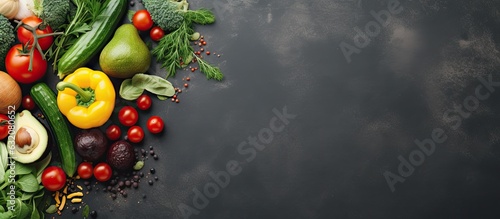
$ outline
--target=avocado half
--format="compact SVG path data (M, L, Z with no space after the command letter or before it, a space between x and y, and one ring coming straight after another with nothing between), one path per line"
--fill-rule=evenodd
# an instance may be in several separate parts
M46 129L28 110L24 110L16 114L14 124L14 130L9 137L9 140L7 145L9 149L9 153L14 160L21 163L32 163L36 161L42 157L46 151L48 145L49 137ZM13 142L10 140L14 140Z

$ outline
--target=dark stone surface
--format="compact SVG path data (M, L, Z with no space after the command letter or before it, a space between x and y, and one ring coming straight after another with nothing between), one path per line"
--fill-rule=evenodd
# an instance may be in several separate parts
M127 198L111 199L107 193L93 191L84 199L101 218L182 218L181 203L196 209L191 218L461 218L498 218L500 211L499 173L500 161L498 117L500 99L499 86L484 100L474 99L477 86L482 94L489 93L479 79L499 81L500 5L499 1L439 0L400 0L401 10L391 18L358 54L352 54L350 64L343 54L340 46L342 42L354 45L355 27L363 28L376 19L369 13L388 9L388 0L348 0L234 0L200 1L191 0L191 8L206 7L214 10L218 20L214 25L197 28L208 42L206 49L221 54L221 58L211 55L206 59L220 66L226 77L223 82L208 81L198 72L181 71L170 81L181 87L183 77L191 76L190 86L179 96L181 103L154 101L152 111L142 112L139 124L144 125L149 115L160 115L166 119L167 131L160 136L147 135L145 141L137 148L153 146L159 160L148 159L143 173L154 167L158 178L151 187L147 183L148 179L141 181L139 190L129 190ZM240 144L254 136L265 135L276 115L273 109L281 112L285 109L296 117L259 150L247 144L238 150ZM226 171L228 162L232 171L241 171L232 177L225 187L214 191L206 206L195 206L196 190L202 191L206 185L215 185L210 172ZM445 140L435 143L435 150L425 155L414 142L432 138L433 133L442 130ZM418 165L403 178L398 171L399 157ZM476 104L465 117L452 110L463 104ZM392 191L384 175L389 172L401 177ZM164 75L164 71L157 69L151 74ZM72 215L69 210L63 213L69 219ZM134 104L124 101L117 104Z

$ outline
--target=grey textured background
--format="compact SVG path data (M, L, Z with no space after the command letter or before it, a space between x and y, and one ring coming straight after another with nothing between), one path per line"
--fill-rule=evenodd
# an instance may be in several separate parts
M231 177L229 185L221 190L194 218L459 218L496 218L500 215L499 172L500 162L498 114L500 110L500 93L493 92L455 131L443 114L465 100L480 83L478 77L486 78L491 74L494 81L499 81L500 10L498 1L442 0L401 0L403 11L392 19L360 54L353 55L351 64L346 61L339 46L341 42L353 43L354 27L362 27L373 19L369 12L387 9L387 0L230 0L202 1L190 0L192 8L207 7L214 11L218 19L215 25L197 28L208 42L207 49L222 54L220 58L211 55L208 60L219 65L226 77L223 82L207 81L201 73L179 72L172 82L181 85L183 76L191 76L190 87L179 96L181 104L154 101L154 110L143 115L159 114L165 118L168 131L161 137L147 136L143 146L153 145L161 159L156 162L147 161L147 168L155 167L160 180L151 187L143 182L139 191L130 191L127 199L110 200L107 193L93 193L84 198L104 218L182 218L178 207L181 202L193 207L194 188L202 190L205 183L212 182L209 172L224 170L228 161L237 160L242 168L240 175ZM382 173L388 171L397 174L398 156L408 157L417 148L413 140L430 138L434 128L442 128L448 137L404 182L396 185L392 193ZM267 126L274 115L272 109L280 110L286 106L289 113L297 115L251 162L238 152L238 145ZM158 67L152 74L164 75ZM147 117L141 115L140 124L144 124ZM71 217L69 210L63 215Z

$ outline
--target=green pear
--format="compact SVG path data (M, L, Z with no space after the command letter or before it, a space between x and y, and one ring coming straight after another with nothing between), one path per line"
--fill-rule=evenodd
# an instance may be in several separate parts
M101 52L99 59L101 70L109 76L117 78L129 78L138 73L144 73L149 69L151 62L151 54L147 46L141 38L136 28L131 24L122 24L115 32L114 36Z

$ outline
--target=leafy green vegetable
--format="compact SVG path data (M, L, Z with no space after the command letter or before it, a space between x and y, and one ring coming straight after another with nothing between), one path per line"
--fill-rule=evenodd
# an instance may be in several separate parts
M123 99L128 100L135 100L146 90L154 94L161 96L165 96L169 97L175 95L175 90L171 83L165 79L155 75L140 74L136 74L130 79L125 79L122 83L120 87L119 94Z
M41 207L44 205L42 201L47 197L44 194L44 187L40 185L41 181L37 179L37 175L50 163L51 156L50 153L47 157L40 161L30 164L23 164L16 162L9 157L7 158L9 167L5 171L1 168L0 172L4 174L3 181L0 185L0 219L5 218L30 218L35 219L44 217ZM13 171L11 171L11 167L14 167Z
M60 26L67 22L67 16L70 11L70 0L35 0L34 2L33 11L36 16L39 17L46 23L54 30L59 30Z
M128 100L134 100L138 98L144 91L144 89L142 88L138 88L132 85L132 80L130 79L125 79L122 83L120 87L119 94L123 99Z
M4 16L0 16L0 70L5 70L5 58L8 52L12 45L15 41L16 36L15 38L14 28L11 24L9 20Z
M3 171L7 170L8 166L8 153L6 144L4 142L0 142L0 184L4 182L5 180L5 172Z
M31 166L26 165L21 163L16 162L15 165L15 171L16 175L25 175L30 173L33 172L34 168Z
M39 184L36 178L33 174L26 174L28 175L24 175L19 178L16 183L22 191L27 192L34 192L38 191L39 185Z
M144 0L144 6L150 13L153 20L163 29L172 31L163 37L155 48L152 49L152 53L167 71L166 78L174 76L177 70L186 66L190 63L194 55L198 61L202 59L194 54L194 50L190 44L190 40L198 40L200 35L193 28L193 23L202 24L202 25L214 23L216 18L211 11L207 9L189 10L187 0L178 1L170 0ZM200 71L206 75L208 79L222 80L223 76L220 70L216 67L212 66L206 62L202 62L203 66L200 66Z
M72 2L76 7L76 11L68 20L70 21L69 24L64 24L60 26L60 30L64 30L63 34L57 36L54 40L54 42L51 47L47 50L46 55L50 58L48 59L53 61L53 71L56 72L57 68L57 64L59 59L65 52L69 47L75 43L78 37L92 29L91 26L98 16L103 9L106 1L100 0L72 0Z

